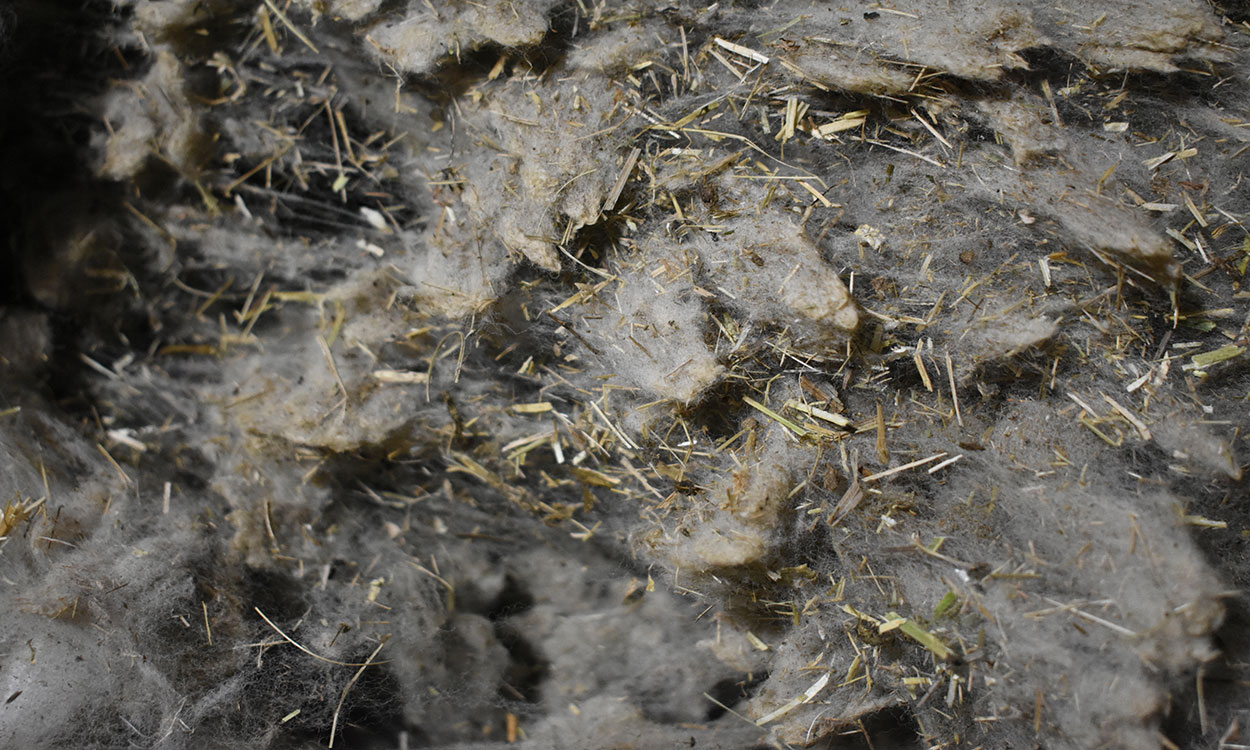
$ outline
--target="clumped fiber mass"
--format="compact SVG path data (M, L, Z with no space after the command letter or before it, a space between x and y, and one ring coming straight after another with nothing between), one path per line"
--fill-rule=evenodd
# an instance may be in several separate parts
M1250 191L1250 16L1233 0L972 1L655 3L624 0L22 0L0 13L0 563L0 747L125 748L832 748L1233 748L1250 746L1246 459L1250 373Z

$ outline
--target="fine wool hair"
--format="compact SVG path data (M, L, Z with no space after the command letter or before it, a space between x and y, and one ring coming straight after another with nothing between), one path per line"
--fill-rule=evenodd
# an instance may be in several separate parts
M1250 35L1237 3L1085 0L1081 22L1054 3L983 0L850 9L798 1L653 4L643 0L390 3L379 0L85 0L0 7L0 738L0 747L301 748L901 747L1233 747L1245 730L1250 507L1246 507L1250 325L1245 291Z

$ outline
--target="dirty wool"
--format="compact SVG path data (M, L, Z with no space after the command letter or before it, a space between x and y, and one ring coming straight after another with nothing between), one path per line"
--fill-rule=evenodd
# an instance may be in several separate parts
M1250 746L1250 499L1246 477L1250 412L1250 14L1235 0L973 0L868 2L563 0L19 0L0 11L0 747L22 748L932 748L1237 748Z

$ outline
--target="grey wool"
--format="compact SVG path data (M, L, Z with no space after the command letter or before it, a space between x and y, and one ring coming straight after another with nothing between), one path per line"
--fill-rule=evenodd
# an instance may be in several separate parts
M1250 509L1246 476L1250 409L1250 14L1234 0L887 2L560 0L16 0L0 13L0 748L406 748L477 749L1093 748L1223 750L1250 746Z

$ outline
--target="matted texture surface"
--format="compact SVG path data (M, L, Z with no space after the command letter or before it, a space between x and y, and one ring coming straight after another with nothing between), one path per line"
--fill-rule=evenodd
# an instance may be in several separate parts
M0 13L0 231L0 747L491 748L1232 748L1250 746L1246 462L1250 385L1250 187L1250 16L1232 0L967 1L890 3L357 0L29 0Z

